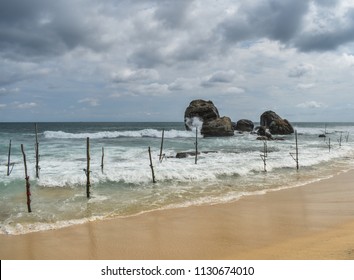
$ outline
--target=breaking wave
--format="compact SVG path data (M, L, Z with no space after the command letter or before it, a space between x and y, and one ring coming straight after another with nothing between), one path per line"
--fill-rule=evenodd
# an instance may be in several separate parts
M162 130L150 129L141 129L143 130L120 131L105 131L89 133L70 133L62 131L45 131L43 134L46 139L84 139L88 137L92 139L122 138L124 137L137 138L142 138L146 137L155 138L160 138L162 134ZM190 131L186 131L176 130L172 129L164 132L164 138L186 138L195 137L194 133Z

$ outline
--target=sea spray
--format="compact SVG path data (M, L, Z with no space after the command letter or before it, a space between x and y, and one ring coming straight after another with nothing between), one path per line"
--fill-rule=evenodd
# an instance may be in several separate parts
M203 120L201 118L197 117L189 118L187 117L185 120L185 124L190 130L194 130L195 131L196 129L201 130L203 124Z

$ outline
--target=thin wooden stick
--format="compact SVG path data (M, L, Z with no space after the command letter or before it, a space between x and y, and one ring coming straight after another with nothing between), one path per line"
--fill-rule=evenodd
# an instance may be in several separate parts
M343 132L340 132L340 137L338 141L339 143L339 147L341 147L342 141L342 136Z
M195 147L195 164L197 164L198 147L198 129L196 126L196 132Z
M104 164L104 147L102 147L102 151L101 166L101 170L103 174Z
M299 169L299 165L298 154L298 137L297 130L295 130L296 147L296 164L297 170Z
M296 167L298 171L299 170L299 166L298 153L298 139L297 130L295 130L295 137L296 149L295 158L293 154L294 153L290 153L291 157L293 158L296 163Z
M161 145L160 150L159 161L162 162L163 158L163 154L162 153L163 149L164 135L164 128L162 131Z
M35 123L35 136L36 140L35 145L36 163L35 167L36 169L36 178L39 178L39 168L40 170L39 163L39 149L38 134L37 123Z
M155 177L154 170L152 162L151 152L150 145L148 149L148 150L150 162L150 166L152 173L153 184L154 183L156 183Z
M31 197L30 188L29 177L27 173L27 168L26 157L23 144L21 144L21 148L23 156L25 172L26 188L27 204L28 212L32 212L31 207L31 202L30 195Z
M11 156L11 140L10 140L8 153L8 157L7 172L7 176L11 175L10 174L10 170L11 158L10 160Z
M90 198L90 185L91 187L90 180L90 148L89 137L87 137L87 147L86 151L87 157L87 167L85 172L86 172L87 181L86 186L86 190L87 198Z
M261 159L263 160L264 166L264 172L267 172L266 165L266 160L268 155L266 154L268 154L267 147L267 141L263 141L264 145L264 147L263 154L260 154Z
M329 137L328 142L329 143L326 142L327 145L329 149L329 153L331 150L331 142Z

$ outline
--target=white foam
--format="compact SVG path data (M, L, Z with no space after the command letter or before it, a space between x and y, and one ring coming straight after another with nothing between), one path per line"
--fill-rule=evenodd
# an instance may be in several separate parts
M162 131L154 129L142 129L144 130L120 131L105 131L90 133L71 133L60 131L46 131L43 133L45 138L50 139L84 139L88 137L92 139L118 138L123 137L141 138L146 137L157 138L161 138ZM172 129L165 131L164 136L166 138L184 138L195 137L195 134L189 131L184 131Z

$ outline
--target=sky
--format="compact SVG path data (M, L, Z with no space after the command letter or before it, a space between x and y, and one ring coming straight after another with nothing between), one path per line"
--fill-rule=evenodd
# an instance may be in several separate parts
M211 0L62 0L58 1L38 0L0 0L0 122L25 121L183 121L185 109L193 99L212 100L221 116L228 116L234 121L245 118L256 122L264 111L272 110L291 122L310 121L326 122L335 121L354 121L354 0Z

